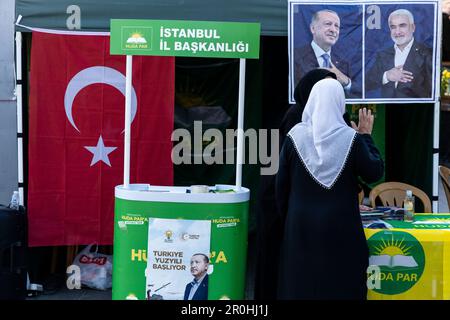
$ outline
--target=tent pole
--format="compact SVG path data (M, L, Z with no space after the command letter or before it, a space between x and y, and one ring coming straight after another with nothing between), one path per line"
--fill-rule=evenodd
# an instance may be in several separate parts
M243 136L244 118L245 96L245 78L246 64L246 60L240 57L239 80L239 93L238 108L237 139L237 150L236 173L236 186L239 191L242 185L242 169L243 159L244 145Z
M433 149L433 166L432 170L433 184L433 213L439 212L438 208L439 188L439 178L438 174L439 156L439 145L440 109L440 103L439 101L434 104L434 126Z
M130 180L130 152L131 130L131 99L132 77L132 56L127 54L126 59L126 80L125 103L125 124L124 147L124 188L128 188Z
M439 142L440 114L440 107L441 99L440 95L441 83L440 79L441 65L442 41L442 27L443 23L442 18L442 4L440 0L437 4L438 19L437 20L437 39L435 39L437 48L436 53L438 62L435 66L436 70L437 69L435 82L436 94L438 98L434 105L434 113L433 136L433 156L432 179L433 183L432 188L432 197L433 195L432 203L433 213L439 213L439 177L438 173L439 159Z
M16 32L16 40L15 38L16 46L16 85L15 92L17 104L17 136L18 168L18 188L20 200L20 205L24 205L23 168L23 131L22 118L23 114L22 89L22 36L21 32Z

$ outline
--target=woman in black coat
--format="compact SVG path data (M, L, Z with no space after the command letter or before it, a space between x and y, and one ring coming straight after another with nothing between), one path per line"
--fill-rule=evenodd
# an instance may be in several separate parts
M359 111L359 127L352 123L353 129L344 122L345 98L343 89L339 82L333 79L324 79L314 85L302 116L302 121L290 130L281 152L279 170L276 177L276 194L278 207L281 219L285 220L282 244L280 256L278 294L278 299L367 299L366 272L368 264L368 249L360 217L358 202L358 175L369 184L383 177L384 165L370 135L373 127L373 115L364 108Z
M277 277L278 267L277 263L283 228L283 222L277 212L275 193L275 175L264 175L260 178L257 223L257 254L255 288L255 300L272 300L276 299L277 285ZM318 68L307 73L299 82L294 91L294 97L297 103L291 106L283 118L280 128L280 136L279 145L281 149L287 133L294 126L301 121L301 116L306 103L312 88L318 81L328 77L336 79L336 75L327 69Z

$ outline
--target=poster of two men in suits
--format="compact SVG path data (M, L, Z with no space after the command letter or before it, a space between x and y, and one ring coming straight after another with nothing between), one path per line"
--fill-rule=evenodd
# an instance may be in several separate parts
M294 103L293 93L296 85L303 75L315 68L328 68L336 74L344 89L348 103L432 103L438 101L440 52L440 4L438 0L397 2L389 1L320 1L306 1L290 0L288 7L289 79L289 102Z

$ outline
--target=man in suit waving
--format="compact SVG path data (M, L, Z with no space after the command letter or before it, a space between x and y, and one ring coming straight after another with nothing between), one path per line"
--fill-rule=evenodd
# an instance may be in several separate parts
M350 91L351 87L350 68L349 63L341 59L335 54L331 52L331 48L339 40L340 24L340 19L337 13L331 10L320 10L313 14L310 25L310 29L313 39L310 44L300 48L296 48L294 52L295 69L295 85L308 72L313 69L321 67L326 68L336 74L338 80L343 86L346 93Z
M415 29L414 18L411 12L405 9L399 9L392 12L389 16L388 20L390 32L394 45L378 53L374 64L366 76L366 86L368 90L381 88L381 98L422 98L431 97L432 77L432 49L423 44L416 41L413 36Z
M191 273L194 277L193 281L187 284L185 290L184 296L184 300L208 300L208 276L207 272L209 264L209 258L205 254L199 253L195 253L191 258L190 265L190 269Z

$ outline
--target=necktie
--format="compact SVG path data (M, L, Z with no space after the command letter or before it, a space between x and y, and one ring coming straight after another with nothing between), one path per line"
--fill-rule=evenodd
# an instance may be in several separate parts
M323 67L325 68L329 68L331 67L330 62L330 55L326 53L322 54L321 56L324 60Z
M195 279L190 283L191 285L189 292L188 299L188 300L192 300L194 296L195 292L194 293L194 289L197 283L197 280Z

